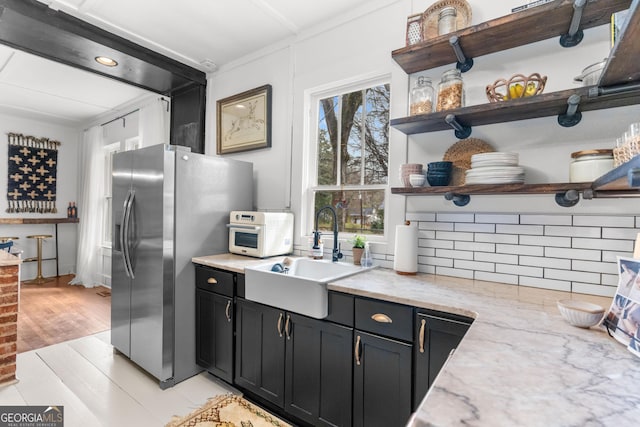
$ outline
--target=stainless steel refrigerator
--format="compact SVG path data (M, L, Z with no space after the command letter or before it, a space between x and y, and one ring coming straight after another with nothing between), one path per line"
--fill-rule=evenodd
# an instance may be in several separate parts
M115 154L113 158L112 189L112 222L113 226L112 273L111 343L119 351L159 380L160 388L169 387L201 371L195 364L195 270L191 261L192 257L228 252L228 231L226 226L230 210L250 210L253 206L253 169L250 163L196 154L177 146L158 145Z

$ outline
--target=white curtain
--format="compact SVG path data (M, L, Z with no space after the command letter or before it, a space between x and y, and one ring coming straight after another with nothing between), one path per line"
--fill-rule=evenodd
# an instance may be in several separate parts
M169 112L167 111L168 101L158 98L151 102L140 108L139 113L139 125L140 147L145 147L158 144L169 143Z
M102 273L102 257L101 250L103 226L104 222L103 207L105 200L104 176L105 158L102 126L95 126L84 132L80 155L81 162L80 187L80 194L78 206L79 219L77 257L76 266L77 272L75 277L69 284L81 284L87 287L93 287L102 284L103 280Z

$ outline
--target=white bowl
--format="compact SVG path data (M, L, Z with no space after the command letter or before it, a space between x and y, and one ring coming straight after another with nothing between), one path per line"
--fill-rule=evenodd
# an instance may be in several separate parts
M425 175L421 174L410 174L409 176L409 180L412 187L420 187L424 185L425 179Z
M569 323L574 326L584 328L588 328L597 324L601 321L604 316L605 312L604 308L599 305L577 300L566 299L557 301L558 308L563 318Z

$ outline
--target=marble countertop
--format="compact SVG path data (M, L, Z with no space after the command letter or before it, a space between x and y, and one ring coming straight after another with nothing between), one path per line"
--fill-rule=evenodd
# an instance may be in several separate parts
M19 265L22 261L20 258L3 250L0 250L0 266L8 266Z
M469 316L475 320L459 346L445 366L409 423L412 427L433 426L582 426L635 425L640 422L640 360L600 328L582 329L571 326L562 319L556 307L557 299L572 298L593 302L607 308L611 300L607 298L432 275L401 276L388 269L378 268L329 284L329 289L342 292ZM234 255L194 258L194 262L243 273L246 264L267 262Z

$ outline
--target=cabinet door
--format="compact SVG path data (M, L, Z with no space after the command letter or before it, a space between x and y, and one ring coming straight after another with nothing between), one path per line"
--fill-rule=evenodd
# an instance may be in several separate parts
M469 327L470 323L442 318L417 312L415 326L414 359L414 370L415 374L414 381L414 399L413 406L414 410L419 405L452 351L459 344Z
M238 298L236 308L236 367L235 380L236 384L281 407L284 405L284 383L285 349L284 329L285 325L285 313L281 310Z
M355 349L354 362L354 405L353 409L354 427L376 427L405 426L411 414L411 393L412 345L398 341L373 335L356 330L354 342Z
M294 314L287 312L286 347L286 364L285 411L315 426L351 426L352 379L352 342L353 330L347 327Z
M196 363L227 382L233 382L233 303L231 298L198 289L196 289Z

